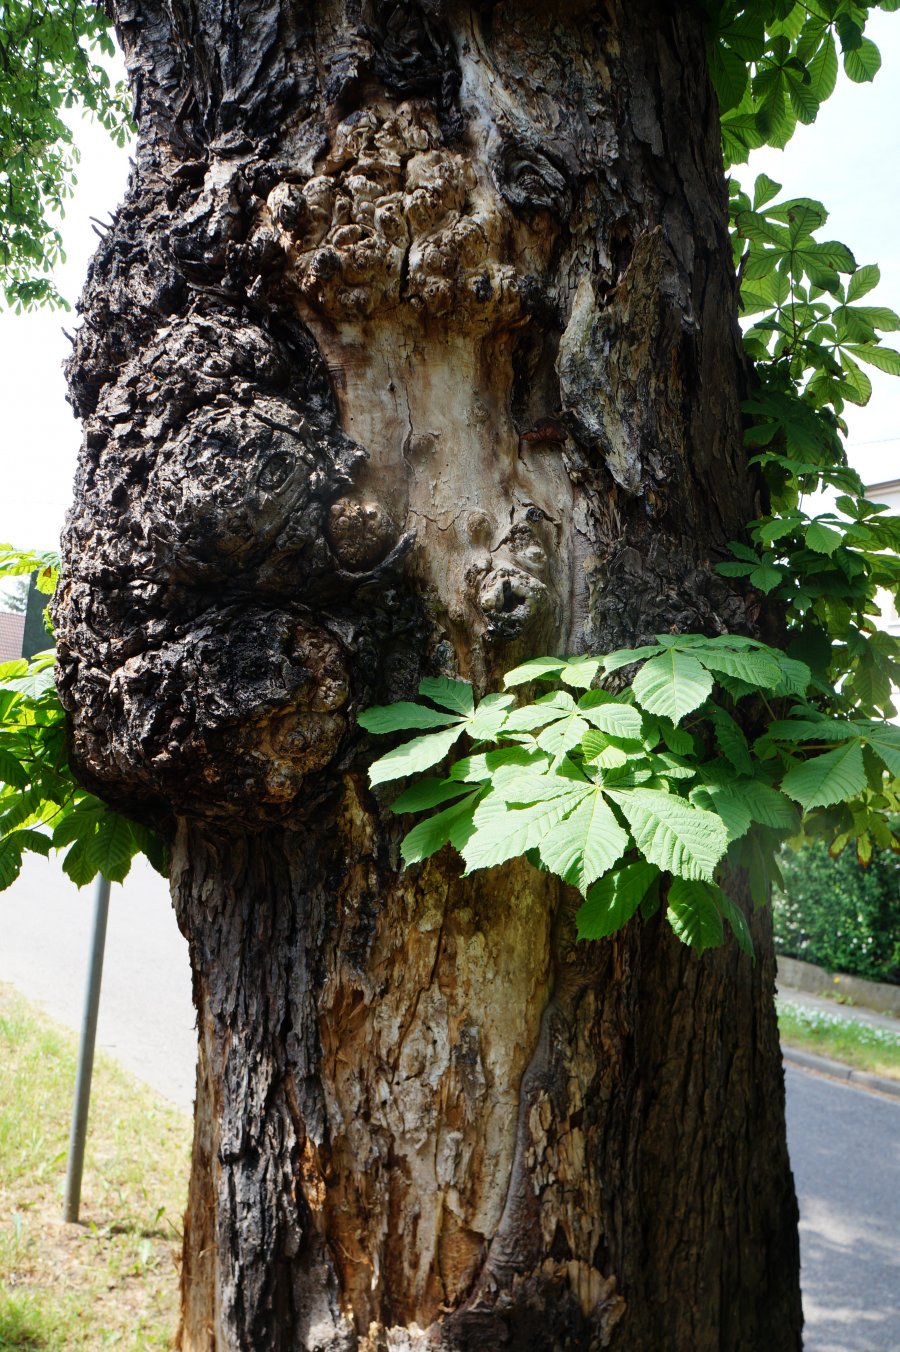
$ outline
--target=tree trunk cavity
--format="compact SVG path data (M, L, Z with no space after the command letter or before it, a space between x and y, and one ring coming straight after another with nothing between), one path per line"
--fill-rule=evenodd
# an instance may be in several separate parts
M190 945L200 1044L194 1157L184 1250L182 1348L219 1352L495 1352L789 1351L800 1347L796 1207L786 1150L770 932L757 916L755 967L732 948L694 958L657 919L602 944L575 943L576 895L523 861L466 878L447 852L402 873L391 792L366 787L372 748L353 717L366 704L413 696L423 674L460 675L484 691L525 655L637 645L657 631L748 632L755 618L712 568L757 509L741 443L742 368L715 102L707 81L701 12L652 0L477 5L439 0L115 1L141 132L129 194L91 267L69 382L85 435L57 610L61 694L72 716L72 757L89 787L167 835L177 916Z

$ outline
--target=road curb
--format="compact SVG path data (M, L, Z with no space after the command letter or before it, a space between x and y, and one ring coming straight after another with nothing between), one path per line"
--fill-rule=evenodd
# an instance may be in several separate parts
M858 1070L838 1061L782 1044L782 1053L785 1061L805 1069L850 1083L854 1085L879 1092L900 1099L900 1082Z

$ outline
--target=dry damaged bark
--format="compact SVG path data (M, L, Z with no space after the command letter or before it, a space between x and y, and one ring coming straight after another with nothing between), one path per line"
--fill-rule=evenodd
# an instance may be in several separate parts
M115 0L135 94L141 142L127 199L93 263L69 378L86 431L57 612L61 685L80 773L100 794L168 834L177 917L190 943L200 1035L195 1151L185 1246L183 1348L364 1352L594 1349L777 1352L800 1347L796 1210L786 1151L768 930L755 921L762 957L754 968L731 948L696 959L657 920L604 944L575 945L573 895L523 862L466 879L447 853L401 874L398 823L365 784L369 748L353 720L363 705L412 695L423 673L459 674L484 689L523 655L639 644L657 630L747 631L745 604L711 570L755 508L740 442L741 373L716 113L705 74L702 21L691 5L642 0L467 5L449 0L244 0Z

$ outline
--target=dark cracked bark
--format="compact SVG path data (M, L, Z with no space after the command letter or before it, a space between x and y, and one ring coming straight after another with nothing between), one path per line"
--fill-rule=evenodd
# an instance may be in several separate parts
M190 943L200 1034L195 1150L185 1241L183 1347L361 1352L595 1349L784 1352L800 1347L796 1208L787 1157L768 927L756 917L757 965L730 950L694 958L657 919L600 945L574 943L574 895L523 862L466 879L447 853L401 874L398 823L366 785L367 744L353 716L364 705L412 695L423 673L461 674L483 689L523 655L639 644L656 631L746 632L754 619L712 569L756 507L740 439L741 362L717 126L699 13L653 0L474 6L439 0L213 3L209 0L115 0L135 94L141 142L127 199L93 263L69 380L86 431L57 610L61 682L79 774L105 798L167 834L178 919Z

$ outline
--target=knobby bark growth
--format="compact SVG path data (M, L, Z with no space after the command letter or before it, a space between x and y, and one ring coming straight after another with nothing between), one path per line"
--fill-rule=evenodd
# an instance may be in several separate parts
M189 939L200 1037L195 1146L184 1256L183 1348L348 1352L596 1349L776 1352L800 1347L796 1210L786 1152L770 936L758 917L755 967L730 947L697 960L656 920L603 944L575 944L575 896L524 862L465 879L448 852L403 874L388 795L368 791L357 708L413 694L423 673L461 674L483 689L524 655L637 645L659 630L748 631L754 618L711 568L756 509L740 440L741 362L717 121L699 12L661 0L471 3L460 0L113 0L135 94L140 140L128 196L92 265L70 375L72 401L86 428L57 615L61 681L79 773L105 798L167 833L178 921Z

